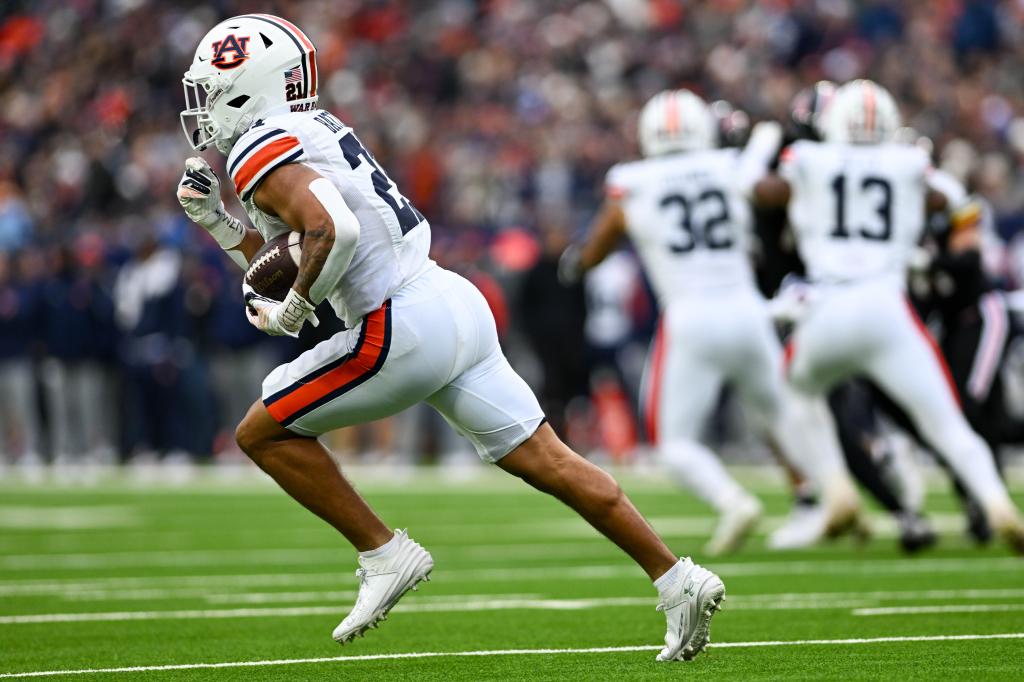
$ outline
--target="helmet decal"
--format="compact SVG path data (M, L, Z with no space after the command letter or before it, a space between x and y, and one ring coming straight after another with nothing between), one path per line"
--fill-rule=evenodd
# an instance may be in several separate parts
M213 57L211 64L220 70L228 70L236 68L246 61L249 57L247 49L250 39L249 35L236 37L233 33L221 40L215 41L212 45Z
M283 31L289 37L301 54L301 69L303 77L301 87L296 83L288 86L288 99L303 99L317 96L317 73L315 55L315 48L307 36L293 24L282 18L266 14L250 14L243 17L260 20L272 25Z

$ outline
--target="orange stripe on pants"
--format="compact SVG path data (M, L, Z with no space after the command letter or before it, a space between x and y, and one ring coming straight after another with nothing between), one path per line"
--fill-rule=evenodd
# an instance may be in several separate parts
M315 372L298 381L288 389L268 398L265 402L268 411L275 420L286 425L316 407L319 402L339 396L379 371L387 352L390 341L389 301L384 306L366 316L363 322L363 329L355 349L336 366L319 374Z

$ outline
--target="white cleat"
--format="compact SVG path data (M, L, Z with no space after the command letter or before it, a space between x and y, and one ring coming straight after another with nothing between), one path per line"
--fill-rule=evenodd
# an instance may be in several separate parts
M870 532L862 516L862 508L856 490L846 477L837 477L827 488L823 501L818 504L796 504L785 522L769 536L767 544L770 549L787 550L803 548L812 546L827 538L835 538L847 533L851 533L864 540Z
M746 495L731 505L728 510L722 514L711 538L705 547L705 552L710 555L716 556L735 551L744 541L762 516L763 508L759 501L748 495Z
M705 648L710 640L710 622L716 611L721 610L721 605L725 598L725 586L717 575L686 558L679 561L679 569L681 576L666 594L662 594L662 600L657 609L666 614L667 626L665 646L657 657L657 661L691 660Z
M361 581L355 605L349 614L334 630L332 638L340 644L344 644L365 633L367 629L376 628L405 593L411 589L415 590L421 581L429 581L429 575L434 565L431 555L420 545L408 537L406 530L400 530L395 533L399 545L382 557L359 558L360 568L355 572Z
M1004 540L1016 554L1024 554L1024 521L1012 503L1008 501L1002 504L990 505L988 511L989 522L996 534Z
M770 534L766 545L771 549L780 550L798 549L811 546L818 543L825 537L828 526L828 514L822 506L815 504L802 504L798 503L794 507L786 521L780 527Z

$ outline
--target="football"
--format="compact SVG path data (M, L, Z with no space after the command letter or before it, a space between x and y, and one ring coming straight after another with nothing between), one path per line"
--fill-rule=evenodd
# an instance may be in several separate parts
M256 253L245 274L245 282L258 294L279 301L283 300L297 277L303 237L299 232L289 231L267 241Z

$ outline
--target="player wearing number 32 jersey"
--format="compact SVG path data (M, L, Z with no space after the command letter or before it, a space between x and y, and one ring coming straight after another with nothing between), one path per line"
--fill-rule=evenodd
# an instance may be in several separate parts
M187 106L181 119L190 143L198 151L214 146L227 157L227 174L255 229L248 228L224 210L218 177L201 157L189 158L177 194L188 216L205 228L243 268L266 241L292 230L303 234L297 277L282 301L249 295L248 319L266 333L297 335L306 320L315 324L314 306L326 300L349 328L274 370L236 433L240 447L295 499L336 528L359 552L360 589L353 609L332 633L343 644L379 624L402 595L426 579L433 568L433 557L403 531L391 531L344 478L316 437L330 430L391 415L421 401L428 403L474 444L479 456L564 501L635 559L656 583L668 627L660 660L690 659L707 645L711 618L724 596L724 586L715 574L671 553L609 475L565 447L546 423L534 395L505 359L498 344L494 321L482 295L466 280L429 260L430 226L348 126L317 106L318 76L314 43L292 23L272 15L252 14L227 19L205 35L184 78Z
M649 433L664 462L677 480L711 505L721 517L707 549L718 554L735 548L759 517L762 505L739 485L700 438L724 384L734 386L749 415L792 466L820 484L836 515L833 524L849 524L856 512L856 497L842 463L838 446L827 427L824 404L789 394L783 383L782 352L764 301L755 285L749 250L752 213L738 181L742 159L738 150L717 148L714 119L706 104L692 92L681 90L656 94L644 107L639 118L639 139L645 159L612 166L606 178L607 201L581 251L567 250L562 273L569 278L576 258L582 269L593 267L613 249L623 234L629 235L657 296L662 317L645 378L646 413Z
M754 195L762 204L785 204L810 283L803 293L791 345L789 376L795 387L817 394L854 375L866 374L907 413L924 439L943 457L987 514L990 522L1017 551L1024 553L1024 525L996 471L992 454L983 440L971 430L962 413L943 358L904 294L907 269L923 233L927 210L950 210L954 219L966 198L931 187L928 156L921 149L891 141L901 121L892 95L874 82L858 79L841 87L823 115L824 143L800 141L782 152L778 176L769 176L757 184Z

